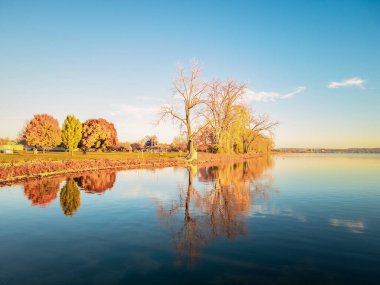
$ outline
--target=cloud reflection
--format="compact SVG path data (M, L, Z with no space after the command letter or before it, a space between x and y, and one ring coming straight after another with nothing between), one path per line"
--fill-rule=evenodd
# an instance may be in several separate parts
M364 233L365 227L363 221L359 220L350 220L338 219L334 218L329 220L330 225L337 227L342 227L347 229L351 232L356 233Z

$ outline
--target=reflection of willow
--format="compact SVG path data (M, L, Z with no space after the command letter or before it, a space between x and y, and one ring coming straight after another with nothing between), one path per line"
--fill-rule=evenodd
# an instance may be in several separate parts
M73 216L74 214L78 209L80 207L81 201L80 191L76 183L73 179L69 178L66 182L65 186L61 189L60 196L60 201L61 207L63 211L66 216Z
M228 165L224 165L216 168L212 166L211 171L215 172L210 181L212 186L206 193L203 203L203 210L206 214L210 233L212 237L222 236L227 238L232 239L246 232L244 217L251 208L253 201L258 197L268 199L268 189L270 185L267 180L262 180L263 173L268 167L268 160L262 159L257 159L238 164ZM202 177L203 169L200 169L200 180L207 180L204 176ZM204 169L207 174L207 168Z
M194 188L193 181L193 177L197 173L194 167L188 167L188 182L186 194L183 187L180 187L180 196L179 203L171 205L170 209L160 208L160 216L164 222L168 225L172 232L179 260L180 262L183 257L187 257L190 265L194 264L198 257L202 246L214 239L221 237L229 239L233 239L246 233L245 218L250 210L254 200L258 198L265 199L269 198L268 194L271 187L271 181L264 178L265 170L272 165L271 159L258 159L237 164L207 167L203 167L199 169L198 179L203 182L208 182L208 187L203 191L198 191ZM178 229L177 225L178 221L174 218L183 211L184 217L182 224Z
M116 178L116 171L98 171L100 172L95 172L87 174L81 177L75 179L80 187L85 190L86 193L101 193L107 190L112 188L115 182Z
M33 180L25 182L24 187L24 193L27 198L31 201L33 206L38 205L41 207L45 207L49 205L52 201L56 199L59 190L60 182L63 180L60 178L49 177L51 178L46 178L38 180Z

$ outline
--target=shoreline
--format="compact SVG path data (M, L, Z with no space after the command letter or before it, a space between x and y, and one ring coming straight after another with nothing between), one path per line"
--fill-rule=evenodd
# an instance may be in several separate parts
M75 160L71 159L58 161L29 161L21 163L12 163L0 164L0 187L11 185L15 183L33 179L39 179L52 176L58 176L68 174L90 172L109 169L109 170L150 169L157 169L161 168L194 165L199 165L213 163L229 163L238 161L242 161L261 157L257 154L240 154L242 155L210 154L198 153L199 159L195 161L189 162L182 158L137 158L113 159L107 158Z

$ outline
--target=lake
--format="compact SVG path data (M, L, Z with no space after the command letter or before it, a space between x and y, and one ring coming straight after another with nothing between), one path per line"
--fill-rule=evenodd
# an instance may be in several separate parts
M19 284L258 284L380 284L380 155L318 154L290 154L262 158L241 163L146 170L104 171L27 181L0 189L0 285Z

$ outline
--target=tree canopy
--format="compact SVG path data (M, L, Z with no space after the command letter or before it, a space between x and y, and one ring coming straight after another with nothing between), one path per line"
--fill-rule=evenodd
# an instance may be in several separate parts
M61 131L59 127L59 124L57 120L51 116L47 114L36 114L33 118L27 125L25 131L25 135L26 143L32 146L40 147L44 150L49 147L55 147L61 143Z
M117 133L115 128L113 124L109 122L104 119L89 119L83 124L82 129L82 136L81 145L84 149L88 149L93 148L99 150L104 150L108 147L116 146L117 142Z
M70 152L73 153L74 149L78 147L78 145L82 138L82 125L80 121L73 115L68 115L65 120L62 127L62 135L61 133L62 141L63 143Z

